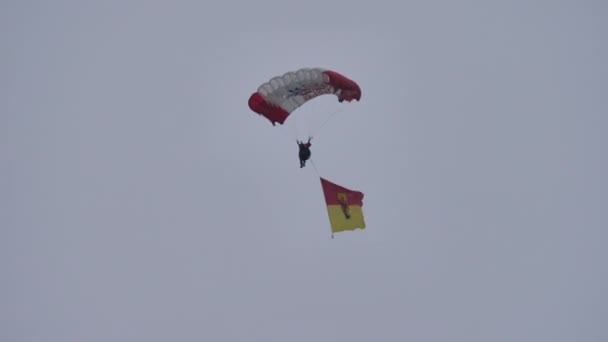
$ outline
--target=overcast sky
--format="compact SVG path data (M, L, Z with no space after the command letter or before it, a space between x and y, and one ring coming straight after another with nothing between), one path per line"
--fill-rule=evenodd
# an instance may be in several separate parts
M608 340L608 275L606 242L608 238L608 66L608 5L603 1L283 1L212 2L208 1L3 1L0 7L0 340L5 342L328 341L596 342ZM305 105L283 126L273 126L246 106L250 94L271 77L304 67L324 67L344 74L362 86L362 101L340 104L329 95ZM319 176L363 193L367 229L331 235ZM313 134L312 163L300 170L295 139Z

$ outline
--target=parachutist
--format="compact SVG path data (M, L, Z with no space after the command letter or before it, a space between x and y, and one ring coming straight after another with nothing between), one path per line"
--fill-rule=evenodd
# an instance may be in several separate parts
M305 143L301 141L296 140L299 147L299 152L300 168L306 167L305 166L306 160L310 159L311 154L310 147L311 145L310 140L311 142L311 137L309 137L307 143Z

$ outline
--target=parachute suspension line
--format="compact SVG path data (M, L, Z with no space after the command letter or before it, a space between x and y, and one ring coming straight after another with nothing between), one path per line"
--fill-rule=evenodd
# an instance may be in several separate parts
M312 158L310 160L311 164L315 170L319 178L321 177L319 172Z
M312 137L316 136L314 135L319 132L323 126L328 123L333 116L338 113L343 111L344 109L345 108L341 108L337 110L330 114L328 118L317 128L317 132L314 134L311 134L311 138Z

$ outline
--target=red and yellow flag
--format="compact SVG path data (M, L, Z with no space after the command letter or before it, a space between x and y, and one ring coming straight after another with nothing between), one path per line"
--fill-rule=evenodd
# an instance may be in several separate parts
M348 230L354 230L358 228L365 229L365 222L362 209L363 203L362 201L364 196L363 192L348 189L333 183L321 177L321 183L327 205L330 223L332 229L332 233Z

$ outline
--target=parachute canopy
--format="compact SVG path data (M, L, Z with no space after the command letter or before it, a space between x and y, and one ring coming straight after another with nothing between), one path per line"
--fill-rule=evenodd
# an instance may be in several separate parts
M302 68L296 71L291 71L279 76L274 77L259 87L257 91L250 96L248 103L251 110L267 118L274 126L277 122L282 125L290 114L308 101L325 94L332 94L337 97L339 102L355 100L359 101L361 97L361 91L358 84L337 72L320 68Z

